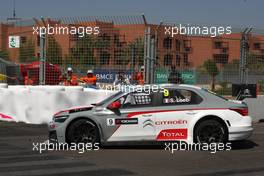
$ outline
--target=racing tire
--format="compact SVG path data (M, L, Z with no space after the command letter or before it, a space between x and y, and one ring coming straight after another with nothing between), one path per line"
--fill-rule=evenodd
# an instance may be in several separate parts
M211 120L206 120L199 123L197 125L194 132L194 142L197 143L203 144L204 143L210 144L213 143L227 143L228 139L228 132L225 125L219 121L214 119L209 119Z
M98 143L99 145L100 139L99 131L97 127L94 123L87 119L80 119L70 124L69 129L68 127L66 138L67 136L67 142L70 144L74 143L77 144L82 143L86 144L87 143L91 143L93 144Z

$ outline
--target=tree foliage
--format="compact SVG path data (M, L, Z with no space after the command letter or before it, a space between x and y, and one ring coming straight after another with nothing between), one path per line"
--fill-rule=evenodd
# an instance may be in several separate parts
M215 77L219 74L219 70L217 66L215 61L211 59L204 61L203 67L204 67L207 73L211 78L212 79L211 86L212 91L216 90L215 89Z
M210 76L214 77L218 75L219 74L219 70L218 69L215 61L210 59L208 60L206 60L203 65L206 71Z
M130 64L133 68L136 65L143 65L144 57L144 40L141 38L136 38L135 40L119 48L115 54L115 63L119 65L126 65Z
M250 72L260 73L264 73L264 57L261 55L257 55L252 53L248 53L246 58L246 67L249 71ZM230 63L224 65L224 70L233 71L238 71L239 69L239 59L235 59Z
M108 63L107 60L108 58L109 60L111 49L114 53L115 64L122 65L126 65L132 61L132 57L134 57L134 64L143 64L144 56L144 41L142 38L138 38L131 42L123 45L116 37L115 42L111 42L111 38L106 35L94 37L87 35L77 39L75 45L71 49L69 53L64 59L67 63L67 65L72 65L79 68L85 68L99 64ZM100 62L96 64L96 57L99 57ZM114 50L111 48L115 48ZM104 60L105 58L105 62L103 62Z
M137 38L134 40L135 41L129 44L129 48L131 52L134 52L135 62L135 63L139 65L143 65L144 59L144 39L140 37L141 38Z
M251 53L250 52L247 56L246 69L247 67L249 71L257 73L264 73L264 56L262 55L258 55Z
M110 42L111 44L110 39L110 37L106 35L102 36L100 36L95 39L94 42L94 47L99 50L101 50L106 49L110 47Z
M63 61L62 56L62 52L61 47L57 41L56 41L54 37L50 36L48 38L48 42L46 54L46 62L54 64L62 65Z
M72 48L71 49L69 55L67 59L69 63L67 63L75 66L80 67L84 65L93 65L95 64L94 55L94 50L96 46L94 41L91 36L87 35L83 36L85 37L79 38L78 39L74 47Z
M35 56L35 45L33 41L34 40L28 40L26 43L22 44L21 45L19 49L19 58L20 62L24 63L29 62L35 61L38 60Z
M7 60L9 60L9 53L6 51L0 51L0 58Z

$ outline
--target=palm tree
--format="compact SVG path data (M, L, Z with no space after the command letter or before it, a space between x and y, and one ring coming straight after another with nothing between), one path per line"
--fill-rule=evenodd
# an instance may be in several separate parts
M46 61L49 63L61 65L63 61L62 58L62 52L60 44L56 41L54 37L50 36L48 38L48 44L46 54Z
M206 60L203 65L203 66L208 74L210 75L211 79L211 90L214 91L215 91L215 78L219 73L219 71L215 61L211 59L207 60Z
M39 59L35 57L35 45L32 39L29 40L25 43L20 46L19 51L19 59L21 63L23 63L35 61Z
M94 40L91 36L85 35L84 37L80 38L78 38L74 47L72 48L71 48L68 60L68 62L72 62L69 64L74 65L80 68L84 66L82 65L94 65L95 63L94 56L94 52L95 44Z
M1 51L0 49L0 58L7 60L9 60L9 53L6 51Z

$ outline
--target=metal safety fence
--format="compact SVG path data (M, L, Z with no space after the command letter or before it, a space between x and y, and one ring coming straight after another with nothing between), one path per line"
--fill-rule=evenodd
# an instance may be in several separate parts
M263 93L264 87L264 30L249 27L241 28L235 28L231 26L207 25L202 25L183 23L163 22L156 26L154 34L155 34L156 47L155 54L155 81L159 83L172 82L196 85L210 89L222 95L232 95L232 89L233 85L245 84L246 85L254 85L258 94Z
M97 82L112 83L118 74L124 74L130 78L136 72L144 65L144 37L146 22L144 16L113 16L111 17L75 17L51 18L35 19L5 23L1 23L1 43L10 43L10 37L12 37L13 42L16 43L16 38L19 37L19 46L1 46L1 51L8 53L5 58L20 64L19 69L24 80L31 80L26 83L36 85L40 84L53 85L59 84L67 73L67 69L72 69L73 73L77 76L79 82L81 77L85 77L89 71L97 75Z
M138 16L110 16L47 18L4 22L0 24L0 77L0 81L10 84L57 85L68 81L67 75L69 70L75 75L79 84L85 83L87 74L96 75L96 84L113 84L122 74L131 84L156 83L181 83L201 86L212 89L220 94L231 94L232 84L258 84L258 92L264 92L264 30L252 28L234 28L230 26L204 25L164 22L157 24L149 24L143 14Z

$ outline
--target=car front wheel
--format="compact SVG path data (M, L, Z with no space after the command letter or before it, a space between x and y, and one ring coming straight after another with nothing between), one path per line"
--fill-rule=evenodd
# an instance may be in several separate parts
M82 143L99 143L99 133L98 129L96 125L90 121L85 119L81 119L72 123L69 127L67 131L67 139L68 143L77 143L75 144Z
M205 143L209 144L214 143L226 143L228 138L226 127L220 122L218 120L210 119L211 120L206 120L199 123L196 128L194 134L194 141L198 143Z

